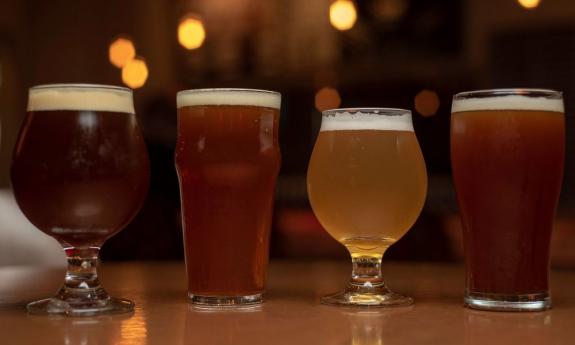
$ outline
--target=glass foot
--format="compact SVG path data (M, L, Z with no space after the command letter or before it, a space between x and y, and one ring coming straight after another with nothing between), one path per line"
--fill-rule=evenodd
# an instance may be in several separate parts
M542 311L551 309L551 296L547 293L511 295L507 294L479 293L473 293L467 292L464 298L464 305L469 308L474 309L492 311L515 311L519 312L523 311L527 312L536 311Z
M410 297L406 297L392 292L388 292L383 294L358 292L354 291L346 291L338 293L321 298L321 303L325 305L359 307L398 307L413 305L413 299Z
M118 298L108 297L101 299L83 301L77 300L67 301L58 297L54 297L33 302L27 305L28 312L32 314L47 315L82 316L92 316L108 314L129 313L134 311L134 303L130 300Z
M245 308L256 307L260 305L263 301L263 294L258 294L242 296L209 296L195 295L189 292L188 296L191 303L200 308Z

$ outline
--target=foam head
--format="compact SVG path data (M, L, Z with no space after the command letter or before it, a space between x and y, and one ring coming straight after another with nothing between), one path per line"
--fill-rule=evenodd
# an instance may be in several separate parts
M177 107L215 105L238 105L264 107L276 109L280 109L281 103L281 94L272 91L249 89L194 89L177 92Z
M452 104L452 113L474 111L497 110L518 110L537 111L564 112L564 106L561 93L553 90L535 89L498 89L496 90L484 90L460 93L454 96Z
M27 111L50 111L59 110L82 111L93 111L112 112L134 114L134 109L132 91L126 88L113 86L85 84L54 84L50 85L43 85L30 88L29 93Z
M403 109L381 108L357 108L353 109L338 109L323 111L322 122L320 131L353 130L384 130L407 131L413 131L413 126L412 122L411 111Z

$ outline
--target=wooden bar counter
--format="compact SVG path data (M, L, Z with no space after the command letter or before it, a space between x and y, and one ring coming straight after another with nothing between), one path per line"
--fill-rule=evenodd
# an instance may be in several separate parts
M575 344L575 271L552 271L552 288L554 307L551 311L532 313L505 313L473 311L462 307L462 295L464 280L463 267L456 265L404 263L384 263L384 275L392 290L415 297L415 305L403 308L363 310L331 307L319 305L319 297L343 287L350 273L350 264L346 262L290 262L271 262L266 303L259 308L247 310L217 311L197 310L186 302L185 273L183 263L104 263L101 268L103 284L112 295L133 299L137 305L135 314L81 318L49 317L28 315L22 304L5 306L0 309L0 344L105 344L128 345L153 344L284 344L288 345L323 344L376 345L411 344ZM25 282L31 290L41 287L43 282L40 276L37 281Z

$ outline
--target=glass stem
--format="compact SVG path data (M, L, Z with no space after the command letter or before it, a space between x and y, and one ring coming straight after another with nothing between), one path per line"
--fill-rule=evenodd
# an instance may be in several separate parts
M381 266L382 256L352 256L353 269L350 284L354 289L366 289L368 290L376 288L385 287L381 270Z
M97 272L97 268L99 261L99 247L91 247L81 248L69 247L64 249L67 257L68 265L65 280L65 284L59 294L65 298L82 295L84 297L99 299L106 295L105 291L101 288Z

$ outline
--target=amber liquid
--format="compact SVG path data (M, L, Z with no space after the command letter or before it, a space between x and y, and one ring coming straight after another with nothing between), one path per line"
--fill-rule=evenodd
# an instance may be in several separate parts
M263 292L265 282L268 257L273 198L276 179L280 165L280 154L278 144L278 109L249 106L222 106L194 106L179 108L178 113L178 136L175 159L180 182L188 286L190 294L202 296L245 296Z
M77 247L100 246L105 240L119 231L130 222L140 208L147 193L149 177L149 163L145 145L134 114L80 111L40 111L29 113L22 128L13 157L11 176L16 199L22 211L34 225L63 244Z
M389 246L401 238L413 224L421 212L427 192L427 178L425 164L414 132L389 130L337 130L333 131L321 131L316 142L309 166L307 179L309 198L315 214L322 225L333 237L347 247L352 256L367 256L380 257Z
M451 153L453 174L463 225L467 270L467 287L470 292L506 294L523 294L542 293L548 291L549 253L551 233L557 204L562 182L565 148L564 114L558 112L505 110L499 111L478 111L454 113L451 119Z

